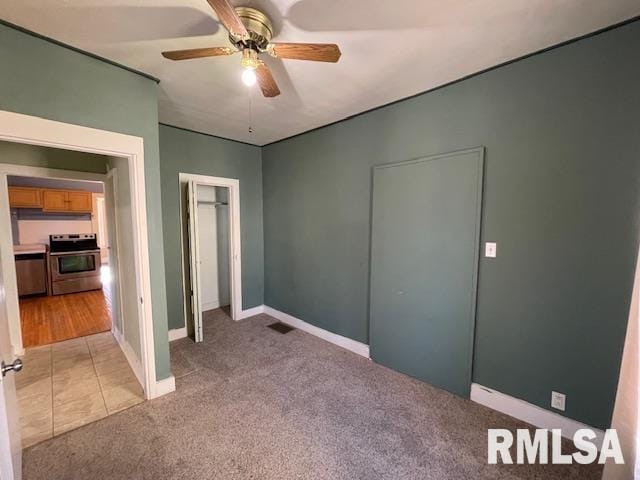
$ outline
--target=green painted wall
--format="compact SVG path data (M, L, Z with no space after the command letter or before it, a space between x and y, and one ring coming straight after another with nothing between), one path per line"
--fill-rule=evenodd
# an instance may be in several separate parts
M180 202L179 173L187 173L239 179L240 183L241 244L242 252L242 290L243 308L246 309L263 304L264 267L263 263L262 176L261 149L257 147L167 126L160 125L160 138L162 191L162 201L166 274L166 287L170 328L182 328L184 324L180 230Z
M486 146L484 205L481 240L498 242L498 258L480 260L474 381L549 409L551 390L567 393L567 416L601 428L610 424L623 345L638 244L640 200L640 67L637 48L640 43L640 22L634 23L500 68L423 95L263 148L265 259L265 303L328 330L366 343L368 339L368 296L371 166L479 146Z
M65 150L61 149L24 144L20 144L12 142L0 141L0 163L7 163L30 166L72 170L96 173L106 173L106 157L102 155Z
M21 32L0 24L0 63L2 70L0 77L0 109L142 137L145 145L145 173L149 243L151 263L151 278L156 366L157 379L165 378L170 374L167 334L167 320L160 183L158 139L157 84L151 80L90 57ZM56 165L57 168L77 168L75 162L67 165Z

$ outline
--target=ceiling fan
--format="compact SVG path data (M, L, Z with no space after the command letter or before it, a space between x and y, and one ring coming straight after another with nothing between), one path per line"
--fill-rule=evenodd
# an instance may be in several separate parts
M248 7L234 7L226 0L207 0L216 13L220 21L229 32L229 40L235 48L227 47L212 47L161 52L164 57L173 60L183 60L206 57L226 56L242 52L241 64L244 69L242 76L243 82L249 86L258 83L262 92L265 97L275 97L281 94L276 82L267 65L258 58L260 54L266 53L276 58L330 62L334 63L338 61L341 55L339 47L334 44L282 43L270 43L273 33L272 23L266 15L258 10Z

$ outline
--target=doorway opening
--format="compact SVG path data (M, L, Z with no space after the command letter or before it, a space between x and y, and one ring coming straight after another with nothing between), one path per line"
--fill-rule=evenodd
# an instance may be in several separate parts
M198 343L204 339L204 325L208 317L207 313L219 308L224 309L235 320L240 319L242 310L241 285L239 186L239 180L180 173L183 277L185 326L183 336L188 336Z
M9 175L7 179L11 220L11 232L14 254L23 344L23 348L31 348L111 330L111 292L112 286L108 256L108 235L105 224L97 223L98 216L106 217L103 182L96 181L57 179L42 177Z
M130 275L128 283L121 282L122 299L128 298L124 328L119 331L114 328L115 338L143 389L145 398L155 398L176 390L173 374L159 379L156 374L156 350L152 312L149 240L147 222L144 140L140 137L66 123L0 110L0 141L10 144L49 147L61 152L62 156L55 162L45 162L37 158L27 161L16 159L13 164L0 164L0 222L4 222L7 228L0 228L0 359L4 362L6 375L0 379L0 470L5 478L18 478L21 471L21 453L20 416L15 388L15 379L28 368L25 362L21 371L16 357L24 354L20 324L13 248L10 233L10 210L8 202L7 175L26 175L73 179L86 179L89 161L74 162L70 158L74 151L110 157L117 172L118 196L126 196L127 200L121 204L119 220L125 225L121 230L125 248L116 257L121 257L124 250L130 254L126 261L122 258L122 264ZM105 168L97 172L106 183L109 175L104 179Z
M123 289L135 282L135 273L118 267L133 260L133 245L125 233L131 221L131 213L121 206L130 204L127 188L118 192L118 180L127 181L126 159L79 152L62 151L47 147L0 142L0 151L5 162L31 161L37 158L56 164L56 159L81 158L106 173L45 169L29 166L3 165L5 184L1 185L2 203L10 214L0 216L1 227L9 234L13 257L9 270L15 272L15 289L8 289L7 299L17 304L17 321L14 327L20 335L22 351L19 355L24 367L15 378L22 448L25 448L144 401L140 363L137 356L140 349L138 327L133 315L127 323L127 309L137 309L137 296L123 293Z
M218 308L230 308L229 237L228 188L205 185L198 185L196 206L198 220L197 241L199 245L199 251L201 302L201 308L203 312Z

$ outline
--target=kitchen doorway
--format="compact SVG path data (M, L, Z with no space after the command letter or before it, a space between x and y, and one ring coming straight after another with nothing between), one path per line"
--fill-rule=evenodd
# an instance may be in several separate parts
M31 176L9 175L7 179L13 244L23 344L24 348L36 347L111 330L111 319L113 280L108 259L109 242L107 228L99 229L97 205L104 202L104 183L100 181L77 180ZM44 147L36 147L35 151L44 156L51 155ZM34 153L34 147L16 146L12 149L28 149L28 154ZM106 215L106 209L101 214Z
M143 138L125 134L81 126L18 113L0 110L0 141L23 144L53 147L66 153L83 152L108 156L115 161L119 177L123 178L119 192L128 198L122 210L125 219L126 247L130 248L132 260L126 269L135 277L134 288L125 292L136 306L134 316L128 318L131 329L136 329L138 338L132 337L130 344L124 335L116 334L116 339L139 382L143 385L145 399L160 397L175 390L174 376L161 371L160 377L156 372L156 352L159 357L159 369L164 358L163 340L154 340L154 325L152 315L150 256L150 244L147 226L148 219L145 174L145 152ZM8 228L0 228L0 285L4 294L0 296L0 327L7 327L9 340L1 343L0 355L6 364L14 364L16 356L24 354L19 323L19 310L12 244ZM20 472L20 431L14 427L20 414L16 406L14 379L26 370L26 361L23 370L18 373L16 369L4 379L0 400L0 424L7 426L0 433L0 468L6 472ZM73 171L83 169L53 164L33 163L19 161L14 164L0 164L0 222L10 223L10 211L7 199L7 175L23 174L25 169L37 169L41 175L59 176L63 167L64 178L73 178Z
M21 335L24 352L19 356L25 367L15 379L19 410L22 447L27 447L145 401L138 356L140 337L136 321L125 322L125 312L137 311L137 296L122 294L123 283L128 292L135 292L135 273L118 266L133 263L132 241L123 232L131 221L131 212L118 204L130 205L127 189L117 190L118 179L127 181L128 172L121 159L78 152L57 151L53 148L0 142L0 152L5 161L29 158L41 158L53 163L61 155L67 161L74 158L96 163L93 168L107 173L41 169L36 167L10 166L11 174L5 175L7 187L3 204L9 207L10 228L6 225L12 239Z

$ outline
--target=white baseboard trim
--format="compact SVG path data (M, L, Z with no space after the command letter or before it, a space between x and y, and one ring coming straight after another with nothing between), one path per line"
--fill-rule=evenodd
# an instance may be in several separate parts
M595 442L599 449L602 444L604 436L603 431L574 420L568 418L556 413L475 383L471 384L471 400L488 407L540 428L547 429L560 429L564 437L571 439L576 431L583 428L588 428L593 430L597 436Z
M203 301L201 305L202 311L204 312L206 311L215 309L220 307L221 305L219 300L214 300L210 301Z
M176 390L175 379L173 375L168 376L170 377L160 380L156 381L152 393L151 391L148 400L154 399L175 391Z
M181 328L175 329L170 329L168 332L168 337L170 342L173 341L183 338L187 337L187 330L186 326Z
M264 313L265 313L265 307L264 305L260 305L246 310L243 310L240 315L236 320L241 320L247 318Z
M143 388L145 384L143 370L142 366L131 346L124 338L124 337L117 329L113 328L111 332L118 343L134 373L138 381ZM175 391L175 377L172 375L165 379L158 381L155 384L151 383L151 392L145 392L145 396L147 400L154 399L171 392Z
M187 337L188 335L186 326L181 328L175 329L170 329L168 332L169 342ZM255 307L242 311L240 317L235 320L241 320L260 314L264 313L264 305L260 305ZM203 312L209 310L209 308L203 308ZM219 308L217 307L211 307L214 308Z
M302 320L268 306L264 306L264 313L265 313L293 327L311 334L336 345L351 351L364 357L369 358L369 345L357 341L328 331L310 324Z
M130 345L123 336L116 328L112 329L112 333L114 337L118 343L126 358L140 385L144 388L145 382L142 365L140 361L137 357L134 351Z

